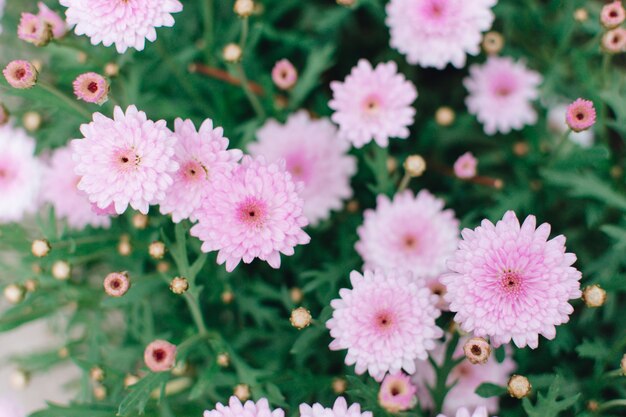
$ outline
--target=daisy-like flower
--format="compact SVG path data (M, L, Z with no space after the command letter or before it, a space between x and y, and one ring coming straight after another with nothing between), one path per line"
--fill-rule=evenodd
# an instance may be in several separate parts
M17 32L19 38L24 41L34 44L36 46L46 46L52 38L53 34L52 33L51 26L39 16L29 13L22 13Z
M390 42L391 46L406 55L407 62L424 67L434 67L442 70L447 64L451 64L458 68L465 66L467 54L475 55L479 53L482 33L490 29L495 16L491 10L498 0L474 0L470 1L458 0L391 0L386 7L387 15L386 23L390 30L391 38Z
M332 408L327 408L319 403L316 403L311 406L307 404L301 404L299 407L300 417L373 417L373 413L369 411L361 411L361 406L357 402L349 406L349 407L344 397L338 397L335 402Z
M336 127L326 119L312 120L306 111L301 111L290 116L284 126L273 120L268 121L257 133L258 142L249 145L248 149L253 156L262 155L270 161L285 160L287 169L295 180L303 182L304 186L301 195L304 200L304 214L311 224L315 225L321 220L329 217L331 210L341 209L342 201L351 197L350 177L356 172L356 158L347 155L350 146L348 142L338 137Z
M426 190L420 191L415 197L411 191L407 190L396 195L391 202L387 196L379 195L377 199L377 206L375 210L369 209L364 212L364 223L357 230L359 240L355 246L356 251L360 254L364 261L366 269L380 269L384 270L399 269L411 271L416 278L434 278L446 271L446 262L456 250L459 237L459 223L451 209L444 210L444 201L435 197Z
M333 92L333 98L329 103L329 107L335 111L332 116L332 121L339 125L341 137L352 142L355 147L359 148L373 140L381 147L386 147L390 138L406 139L409 135L409 127L414 123L415 109L410 105L417 99L417 91L414 85L398 72L395 62L381 63L374 68L367 60L361 59L346 78L344 82L333 81L330 85Z
M446 381L448 385L454 385L450 390L443 404L443 413L453 416L457 409L464 406L469 407L485 407L490 412L497 412L499 405L499 397L482 398L474 392L482 383L490 383L502 386L506 384L512 372L516 369L516 365L507 349L505 358L501 364L492 354L484 364L471 364L468 360L464 360L451 370ZM432 387L436 382L436 376L435 371L430 361L416 361L416 372L410 377L417 387L417 395L420 404L424 409L431 410L434 406L432 397L427 387ZM430 354L431 358L440 366L443 362L448 342L444 343L437 342L437 346ZM461 338L455 348L453 358L458 359L464 356L463 347L468 338Z
M525 125L531 125L537 122L537 114L531 103L538 95L538 87L543 78L536 72L528 69L523 63L515 62L510 58L490 56L484 65L471 65L469 77L464 80L464 84L469 93L466 103L469 112L475 115L482 124L486 134L492 135L498 132L506 134L513 129L518 130Z
M623 6L621 0L615 0L614 2L608 3L604 5L601 11L600 19L602 24L605 28L612 29L617 27L623 23L626 18L626 11Z
M74 94L77 98L86 102L93 103L100 105L104 104L108 100L109 84L105 78L99 74L93 72L89 72L80 75L74 80L73 85Z
M626 29L620 27L607 31L603 36L602 39L602 48L607 52L613 54L621 53L626 51Z
M173 368L176 360L177 348L176 346L164 340L155 340L147 346L144 352L144 362L151 371L156 372L164 372Z
M176 139L163 120L156 122L148 120L145 113L137 110L136 106L129 106L125 113L117 105L114 110L114 119L110 119L99 113L94 113L92 123L82 125L80 129L85 138L72 140L73 157L76 163L75 173L82 177L78 185L78 189L86 192L91 202L96 203L100 209L105 209L113 202L117 214L123 214L129 205L144 214L148 213L149 205L157 203L165 197L165 192L173 182L173 173L179 168L174 158Z
M457 177L463 179L467 179L475 177L476 175L478 161L471 152L466 152L457 159L454 164L454 172Z
M0 196L0 224L21 220L25 214L34 212L37 208L38 193L40 188L41 174L40 162L34 157L35 141L27 135L25 131L8 124L0 127Z
M574 254L565 252L565 237L561 235L549 240L550 225L545 223L536 228L535 216L528 216L521 226L514 212L508 211L496 225L485 219L475 230L464 229L458 250L448 263L450 273L442 276L441 281L447 288L446 299L450 304L450 310L456 312L455 320L463 330L480 337L489 337L492 344L497 347L512 340L519 347L537 348L539 333L548 339L554 339L556 332L555 326L567 322L573 309L568 300L581 297L580 284L581 273L571 265L577 260Z
M282 59L275 64L272 71L272 79L274 83L278 87L283 90L288 90L292 88L296 83L298 79L298 75L297 71L293 65L290 61L286 59Z
M68 226L74 229L81 230L87 226L100 227L108 227L110 223L110 217L99 215L92 210L92 206L86 194L76 187L81 178L74 173L75 162L72 157L72 151L68 146L55 150L51 157L48 166L44 167L44 172L41 193L42 198L53 205L57 217L66 219Z
M217 403L214 410L205 410L202 417L284 417L285 413L282 409L270 410L268 399L264 398L259 399L256 403L250 400L246 401L244 404L235 396L231 396L228 405Z
M468 408L462 407L457 410L456 414L452 412L447 413L451 416L458 417L489 417L486 407L480 407L476 408L474 412L470 412ZM440 414L436 417L446 417L444 414Z
M28 61L22 60L14 60L7 65L3 71L3 74L8 83L15 88L22 89L31 88L36 84L38 73L34 65Z
M242 153L239 149L227 150L229 140L223 136L223 129L219 127L214 128L212 120L208 119L204 121L199 130L197 131L192 121L179 119L175 120L175 135L178 139L175 148L175 159L180 167L174 176L174 181L167 191L164 199L160 203L160 209L162 214L172 214L173 221L177 223L184 219L189 218L194 222L197 218L197 211L205 198L210 198L211 191L210 187L211 181L221 175L229 172L237 167L237 162L242 158Z
M426 360L428 356L427 351L435 348L435 340L444 334L434 321L441 313L435 306L437 299L424 284L421 280L416 280L409 272L389 271L385 273L366 270L363 275L355 271L350 274L352 289L340 289L340 298L330 301L333 312L332 318L327 321L326 325L333 340L330 345L331 350L348 349L345 361L346 365L355 365L355 372L362 375L366 370L376 381L381 381L386 373L397 373L402 369L411 375L415 370L416 359Z
M74 30L77 35L85 35L90 38L92 45L102 44L108 47L115 44L118 53L124 53L129 47L140 51L144 49L146 39L152 43L157 39L156 27L172 27L175 21L171 14L182 11L183 5L179 0L125 0L121 1L99 0L60 0L61 5L67 7L66 13L67 23L75 26Z
M575 132L581 132L590 129L595 124L596 118L596 111L592 102L590 101L579 98L567 107L566 116L566 122L570 129L571 129Z
M566 104L559 104L550 108L547 115L547 120L549 129L558 135L563 135L569 130L570 130L566 122L566 117L568 105ZM587 130L585 131L577 132L571 131L568 136L568 139L584 148L588 148L592 146L594 142L594 135L593 130Z
M302 189L302 183L295 183L286 169L284 161L277 163L268 163L263 157L253 158L245 155L240 166L231 172L217 175L211 186L210 198L206 198L197 215L199 222L190 231L192 235L203 241L202 251L207 252L218 250L217 264L226 264L226 271L231 272L240 262L251 263L255 257L265 261L273 268L279 268L281 263L280 253L289 256L293 255L295 246L309 243L310 237L301 229L309 223L303 215L303 201L299 194Z
M67 25L65 21L59 14L52 10L48 7L42 2L38 2L38 10L39 8L38 17L40 18L51 27L52 34L55 39L60 39L66 34L67 30Z
M416 404L415 397L417 389L413 384L408 375L402 373L398 373L393 375L387 375L382 383L379 391L378 398L380 405L388 411L394 413L412 408Z

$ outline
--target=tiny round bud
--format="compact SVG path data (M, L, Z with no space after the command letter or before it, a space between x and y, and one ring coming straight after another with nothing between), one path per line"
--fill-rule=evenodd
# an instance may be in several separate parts
M574 11L574 12L573 16L576 21L581 22L588 20L589 16L588 11L584 8L579 8Z
M93 389L93 394L95 399L99 401L102 401L106 399L107 394L106 387L105 387L101 385L95 385Z
M480 337L473 337L466 342L463 347L464 354L470 363L475 364L482 364L486 363L490 356L491 352L491 347L489 343L484 338Z
M228 353L224 352L217 355L216 361L219 366L225 368L229 366L230 364L230 357Z
M350 200L346 205L346 208L347 212L352 213L356 213L359 211L360 205L358 201L353 199L354 200Z
M98 367L92 367L89 374L92 381L102 382L104 379L104 372L102 368Z
M504 186L504 181L500 179L495 179L493 185L494 183L494 188L501 190Z
M235 297L233 292L229 290L225 290L221 295L221 299L224 304L230 304L234 300L234 296Z
M169 271L171 266L169 262L165 261L162 261L158 262L156 267L157 271L161 273L165 273Z
M36 84L38 76L38 72L34 65L30 62L22 60L16 60L10 62L3 71L3 74L9 84L13 87L19 89L25 89L33 87Z
M515 398L520 399L525 397L529 395L531 391L532 387L529 381L525 376L519 375L512 375L508 382L507 386L507 390L510 395Z
M612 167L610 171L610 175L615 179L619 179L623 176L624 172L621 166L616 165Z
M140 378L137 376L131 374L127 374L124 379L124 387L127 388L139 382Z
M236 0L234 6L234 11L238 16L243 18L248 17L253 14L255 6L254 2L251 0Z
M302 307L294 309L291 313L290 320L292 326L298 329L302 329L307 327L311 324L312 317L309 311Z
M455 113L453 109L447 106L443 106L438 108L435 114L435 120L438 125L445 127L449 126L453 124L455 120Z
M132 250L132 246L130 242L130 239L128 235L124 234L120 238L117 249L118 249L118 253L123 256L128 256L131 254Z
M178 294L179 295L185 293L189 288L189 284L187 279L183 277L177 277L173 278L170 284L170 289L174 294Z
M504 46L504 37L498 32L494 31L486 32L483 38L482 45L483 49L487 54L492 55L498 54Z
M426 163L423 157L419 155L411 155L404 162L403 166L407 174L411 177L419 177L425 172L426 168Z
M105 277L104 284L104 288L107 295L114 297L120 297L127 293L130 287L130 281L129 276L127 272L114 272L109 274Z
M243 402L247 401L250 397L250 389L248 385L246 384L239 384L234 387L233 393L239 400Z
M24 287L27 292L31 292L31 293L37 290L39 286L39 284L37 280L33 279L29 279L24 282Z
M290 299L291 299L293 303L298 304L302 301L304 295L301 289L297 287L295 287L290 289Z
M41 126L42 122L42 116L37 112L33 111L29 111L24 114L22 118L23 127L30 132L34 132L38 130Z
M334 392L338 395L342 394L346 391L347 387L347 381L343 378L337 377L339 378L334 378L332 382L332 388Z
M84 51L79 51L76 56L76 59L78 63L83 64L87 62L88 57L87 53L83 52Z
M602 289L599 285L591 285L586 287L583 291L582 297L587 307L594 308L601 307L605 303L607 296L606 291Z
M132 223L133 227L139 230L143 230L147 228L149 220L148 216L144 214L140 213L135 213L132 217Z
M387 169L389 173L392 173L396 171L398 167L398 163L397 159L391 156L390 155L387 159L386 163Z
M598 402L594 400L590 400L587 404L587 409L592 412L596 412L597 411L599 407L599 403Z
M336 0L337 4L342 6L349 7L354 6L352 5L356 4L356 0Z
M527 142L523 141L517 141L513 146L513 153L518 156L521 157L527 155L529 152L529 146Z
M163 258L165 254L166 248L164 243L159 241L153 241L149 246L149 254L153 259L157 259L158 260Z
M0 126L6 125L8 122L10 118L10 114L8 110L5 105L0 103Z
M30 374L25 371L18 369L13 372L10 377L10 384L14 389L19 390L23 390L29 385L30 381Z
M60 260L53 263L52 269L52 275L55 279L60 280L66 280L70 278L71 272L71 267L68 262Z
M224 60L229 63L235 63L241 60L243 52L240 46L234 43L228 43L224 48L222 54Z
M17 284L8 284L4 289L3 293L5 298L9 303L14 304L20 303L24 299L25 291L23 287Z
M146 347L144 354L144 362L149 369L154 372L162 372L171 370L173 367L176 359L177 347L174 345L164 340L155 340Z
M66 347L61 347L57 352L57 354L60 359L64 359L68 357L69 355L69 349Z
M36 257L41 258L47 256L51 249L51 247L48 241L43 239L37 239L32 242L31 249L32 254Z
M297 82L298 78L298 73L296 69L290 61L286 59L282 59L276 63L272 70L272 79L275 85L279 88L283 90L288 90L295 86Z
M112 62L105 64L104 71L105 75L109 77L115 77L119 75L119 68L118 64Z

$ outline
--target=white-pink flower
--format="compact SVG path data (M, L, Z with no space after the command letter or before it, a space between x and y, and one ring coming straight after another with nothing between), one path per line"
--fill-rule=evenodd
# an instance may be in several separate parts
M452 412L449 412L450 417L488 417L488 413L486 407L480 407L476 408L474 412L470 412L468 408L462 407L457 410L456 413ZM446 417L444 414L440 414L436 417Z
M113 120L99 113L94 113L92 123L81 125L80 129L85 138L73 140L71 144L76 165L75 174L82 176L77 189L86 192L91 202L96 203L100 209L105 209L113 203L118 214L123 214L129 205L144 214L148 213L149 205L156 204L165 197L165 192L173 182L173 174L179 168L174 158L176 136L168 129L164 120L154 122L148 119L145 113L137 110L136 106L129 106L125 112L116 105Z
M401 372L394 374L389 374L384 378L379 391L378 398L379 404L389 412L394 413L412 408L416 403L415 395L417 391L416 387L411 381L409 376Z
M240 400L235 396L231 396L228 405L217 403L214 410L208 410L204 411L203 417L284 417L284 411L281 409L270 410L268 399L264 398L259 399L256 403L250 400L242 404Z
M386 23L390 30L391 38L390 42L391 46L406 55L407 62L424 67L434 67L442 70L449 63L458 68L465 66L467 54L476 56L479 52L482 33L490 28L495 17L491 9L498 0L391 0L386 6L387 16Z
M369 209L364 212L364 222L357 230L359 240L355 246L356 251L360 254L364 261L366 269L389 269L409 270L416 278L435 278L446 270L446 263L456 249L459 237L459 223L451 209L444 209L444 201L435 197L426 190L422 190L415 197L411 191L407 190L396 195L392 201L385 195L378 195L376 209Z
M471 152L467 152L462 155L455 161L453 169L455 174L458 178L465 179L469 179L475 177L477 172L477 167L478 161Z
M373 413L369 411L361 411L361 407L359 403L352 403L349 407L344 397L338 397L335 402L332 408L325 408L321 403L316 403L311 406L307 404L301 404L299 407L300 417L373 417ZM207 417L214 417L212 416L204 416Z
M345 364L355 366L355 372L360 375L367 371L376 381L381 381L386 373L396 373L403 369L410 374L415 371L415 360L426 360L428 356L427 351L435 348L435 340L443 335L443 331L436 325L435 320L441 313L435 306L438 298L431 293L422 280L416 280L409 272L389 271L385 273L366 270L363 274L351 271L350 278L352 289L343 288L339 292L340 298L330 301L333 312L332 318L327 321L326 325L333 340L330 345L331 350L347 349Z
M447 264L451 272L442 277L441 282L448 288L445 298L450 304L450 310L456 312L455 320L463 330L480 337L489 337L492 344L497 347L512 340L519 347L537 348L539 334L551 340L556 336L556 326L568 321L573 309L568 300L581 297L580 284L581 273L572 266L576 260L576 255L566 252L564 235L548 240L551 225L545 223L536 228L535 216L528 216L521 226L514 212L508 211L496 225L485 219L475 230L463 229L459 248Z
M350 146L348 142L338 137L336 127L326 119L312 120L304 110L290 116L284 126L273 120L269 120L257 133L258 142L252 143L247 148L253 156L262 155L272 162L284 159L288 170L295 181L302 181L304 185L301 195L304 200L304 214L312 225L316 225L319 221L329 217L331 210L340 210L344 200L353 196L349 180L356 171L356 158L347 154Z
M410 105L417 99L417 91L414 85L398 72L396 62L380 63L375 68L366 60L362 58L343 82L333 81L330 85L333 92L333 98L329 103L329 107L335 111L331 117L332 121L339 125L339 132L340 136L352 142L355 147L359 148L373 140L380 146L384 147L388 146L389 138L395 138L406 139L409 135L409 127L414 123L415 109Z
M527 68L522 62L514 62L511 58L490 56L484 65L471 65L470 70L470 75L464 80L464 84L469 93L466 103L469 112L475 115L482 124L486 134L492 135L498 132L506 134L513 130L520 130L526 125L531 125L537 122L537 114L531 103L538 97L538 86L543 82L540 74Z
M74 30L77 35L85 35L89 37L93 45L102 44L108 47L115 44L118 53L123 53L129 48L134 48L140 51L144 49L146 40L153 42L157 39L156 27L172 27L175 23L172 13L182 12L183 6L179 0L125 0L121 1L101 0L60 0L61 5L67 7L66 13L67 23L75 26Z
M242 158L242 152L237 149L228 150L229 140L223 136L223 129L219 127L214 127L211 119L205 120L198 131L191 120L183 120L179 118L175 122L175 135L178 139L175 148L175 160L179 166L178 170L174 175L174 182L168 189L164 198L160 203L160 209L162 214L171 214L173 221L177 223L184 219L189 218L194 222L197 218L197 212L205 198L210 198L211 191L210 186L213 180L223 174L231 171L237 167L237 162Z

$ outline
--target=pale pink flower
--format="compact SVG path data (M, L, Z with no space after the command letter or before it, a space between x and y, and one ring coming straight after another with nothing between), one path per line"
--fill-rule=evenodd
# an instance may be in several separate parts
M197 213L204 199L211 198L210 183L222 174L230 172L237 167L237 162L242 158L242 153L239 149L228 150L229 140L223 136L223 129L219 127L214 128L212 120L205 120L198 131L191 120L183 120L179 118L175 122L175 135L178 139L175 148L175 159L180 167L174 176L174 181L167 191L164 199L160 203L160 209L162 214L172 214L173 221L177 223L189 217L194 222L197 218Z
M347 154L350 146L348 142L338 137L336 127L326 119L312 120L306 111L301 111L290 116L284 126L272 119L257 131L258 142L252 143L247 148L253 156L261 155L272 161L285 160L287 169L296 181L301 181L305 184L301 194L304 200L304 214L312 225L329 217L331 210L341 209L343 200L352 197L352 190L350 186L350 177L356 173L356 158Z
M275 64L272 71L272 79L274 83L278 87L283 90L288 90L292 88L296 83L298 79L298 75L297 71L293 65L290 61L286 59L282 59Z
M388 411L394 413L410 409L415 405L416 401L415 394L416 396L417 389L410 379L408 375L401 373L397 373L392 375L388 375L384 378L379 391L378 398L380 405Z
M214 410L205 410L202 417L284 417L285 415L284 411L280 408L273 410L270 409L268 400L264 398L259 399L256 403L250 400L246 401L243 405L241 402L236 396L231 396L228 405L224 405L221 403L217 403Z
M66 13L67 23L75 26L74 30L77 35L85 35L90 38L92 45L102 44L108 47L115 44L118 53L124 53L129 47L140 51L144 49L146 40L153 42L157 39L156 27L173 27L175 18L170 14L182 11L183 5L179 0L125 0L121 1L101 0L60 0L61 5L67 7Z
M463 179L469 179L475 177L477 172L477 167L478 161L471 152L466 152L457 159L454 164L454 172L457 177Z
M622 27L618 27L608 31L603 35L602 40L602 46L605 51L612 54L622 53L622 52L626 51L626 30Z
M74 94L77 98L86 102L93 103L100 105L104 104L108 100L109 84L105 78L101 75L93 72L89 72L80 75L74 80L73 85Z
M357 403L351 404L349 407L344 397L338 397L335 402L332 408L328 408L319 403L316 403L311 406L307 404L301 404L299 407L300 417L373 417L373 413L369 411L361 411L361 406Z
M103 284L106 294L113 297L121 297L127 293L131 285L129 276L127 272L115 272L108 274L105 278Z
M517 130L522 129L524 125L531 125L537 122L537 114L531 103L538 97L538 86L542 83L542 78L537 72L530 70L521 62L514 62L511 58L490 56L484 65L471 65L470 70L470 75L463 81L470 95L466 98L466 104L470 113L476 115L478 120L482 123L485 133L492 135L498 132L506 134L513 129Z
M596 123L596 111L592 102L590 101L579 98L569 105L566 112L566 122L572 131L579 132L589 129Z
M0 417L26 417L26 412L16 400L13 396L9 397L10 396L4 396L0 398Z
M3 71L3 74L10 85L15 88L22 89L31 88L36 84L38 73L33 64L24 60L14 60L7 65Z
M600 19L602 24L605 28L612 29L617 27L623 23L626 18L626 11L623 6L621 0L615 0L614 2L608 3L604 5L601 11Z
M407 62L424 67L434 67L442 70L449 63L458 68L465 66L467 54L476 56L480 51L480 45L482 38L482 32L490 29L495 16L491 10L498 0L391 0L386 7L387 16L386 23L390 30L391 38L390 42L391 46L406 55Z
M117 214L123 214L129 205L144 214L148 214L149 204L156 204L165 197L165 192L173 182L173 174L179 168L174 158L176 139L163 120L155 122L148 120L145 113L137 110L136 106L129 106L125 112L117 105L114 110L114 119L110 119L99 113L94 113L92 123L82 125L80 129L85 138L72 140L73 157L76 162L75 173L82 177L78 185L79 189L86 192L91 202L96 203L99 208L104 209L114 202Z
M355 271L350 274L352 289L343 288L339 292L341 298L330 301L333 312L332 318L327 321L326 325L333 340L330 345L331 350L348 349L345 361L346 365L355 365L355 374L363 374L366 370L376 381L381 381L386 373L397 373L402 369L411 375L415 370L415 359L426 360L428 356L427 351L435 348L435 340L444 334L434 321L441 313L435 306L437 299L421 280L416 280L409 272L389 271L385 273L366 270L363 275Z
M48 7L42 2L38 2L38 7L39 9L38 16L46 22L51 28L53 36L56 39L62 38L66 34L67 30L67 25L65 21L59 14L52 10Z
M471 364L468 360L464 360L451 370L446 381L447 385L454 385L450 390L443 404L443 413L451 415L460 407L485 407L490 412L496 412L499 407L499 397L482 398L474 392L482 383L490 383L502 386L506 384L512 372L516 369L516 365L511 356L509 348L503 361L499 363L493 354L489 358L485 364ZM427 387L433 387L436 382L436 376L435 371L430 361L416 361L416 372L410 377L417 387L417 394L421 407L431 411L433 407L433 399ZM430 354L431 358L440 366L444 360L445 350L449 342L444 343L438 342L436 347ZM468 338L461 338L455 348L453 359L464 358L463 346Z
M571 265L577 260L574 254L565 252L565 237L561 235L549 240L550 225L545 223L536 228L535 216L528 216L521 226L514 212L508 211L496 225L485 219L475 230L463 229L460 247L448 263L450 273L442 276L441 281L447 288L446 299L450 304L450 310L456 312L455 321L460 324L462 329L479 337L489 337L492 344L497 347L512 340L519 347L537 348L539 333L551 341L556 335L556 326L568 321L573 309L568 300L581 297L580 284L581 273Z
M452 412L449 412L450 417L489 417L486 407L480 407L476 408L474 412L470 412L468 408L462 407L457 410L456 413ZM440 414L436 417L447 417L443 414Z
M165 340L155 340L147 346L144 352L144 361L147 367L153 372L163 372L171 370L175 363L177 351L177 347Z
M110 218L96 214L92 209L92 204L85 193L76 187L81 178L74 173L75 162L72 157L72 150L68 147L62 147L55 150L51 157L48 165L44 170L41 194L44 201L51 203L55 210L55 215L59 218L65 218L69 227L75 229L80 230L88 226L98 227L110 225Z
M407 190L396 195L391 202L386 195L378 195L376 210L369 209L364 212L364 222L357 230L359 240L355 246L356 251L360 254L364 261L366 269L398 269L411 271L416 278L435 278L446 270L446 262L456 250L459 237L459 223L451 209L444 209L444 201L435 197L426 190L420 191L415 197L411 191Z
M10 123L0 127L0 224L22 220L23 215L36 212L41 178L41 169L39 161L35 157L35 142L23 129L14 127Z
M255 257L265 261L273 268L279 268L281 263L280 253L289 256L293 255L295 246L309 243L310 237L302 230L308 223L302 212L304 203L299 194L302 188L302 183L295 183L286 169L284 161L277 163L268 163L263 157L253 158L245 155L240 166L231 172L219 173L212 184L210 194L197 214L199 222L191 230L191 234L203 241L202 248L204 252L218 251L217 264L226 264L226 271L231 272L240 262L251 263Z
M17 32L19 38L24 41L35 45L36 46L44 46L49 43L52 37L51 27L39 16L29 13L22 13Z
M333 81L330 85L333 92L333 98L329 103L329 107L335 111L332 116L332 121L339 125L339 133L341 138L348 139L355 147L359 148L374 139L379 146L384 147L388 146L389 138L395 138L406 139L409 135L409 127L414 123L415 109L410 105L417 99L417 91L414 85L398 72L395 62L382 63L373 68L367 60L361 59L346 78L344 82Z

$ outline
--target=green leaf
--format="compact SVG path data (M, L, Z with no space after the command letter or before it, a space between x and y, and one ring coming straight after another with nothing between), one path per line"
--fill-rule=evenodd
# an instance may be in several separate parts
M494 397L498 397L502 395L506 394L507 390L505 387L501 386L491 383L483 383L476 389L475 393L481 397L485 398Z
M83 417L87 416L92 417L111 417L115 416L115 409L109 406L97 405L85 405L79 404L67 406L56 405L48 402L48 408L34 412L29 417Z
M573 406L577 401L581 393L558 400L562 383L562 379L558 374L554 379L546 395L540 393L538 394L536 403L533 405L528 398L524 398L523 403L523 407L529 417L556 417L563 411Z
M307 60L306 67L298 81L291 95L290 106L291 110L299 108L304 101L313 90L320 84L322 79L321 75L325 71L332 65L332 61L335 50L335 45L329 44L320 48L312 50Z
M130 414L131 412L136 411L140 414L144 412L146 405L150 399L150 396L153 391L167 382L170 374L166 372L161 372L159 373L150 373L138 382L130 387L130 392L122 401L118 410L118 415L125 416Z
M593 341L585 340L581 344L576 347L576 351L581 358L585 358L597 360L601 360L605 358L609 355L610 351L605 342L606 341L596 340Z

